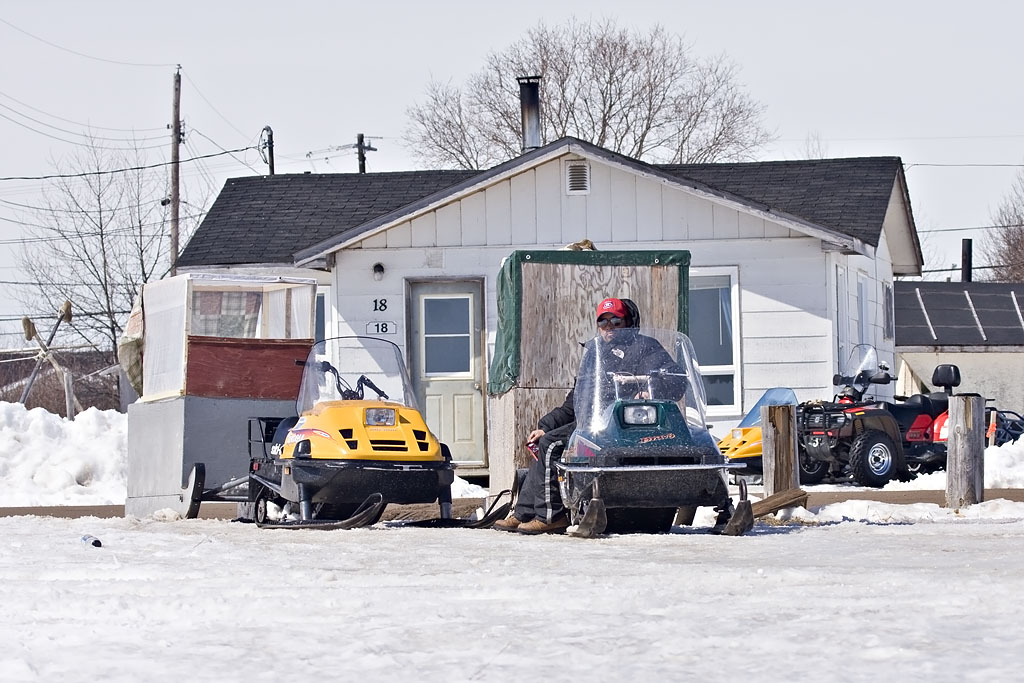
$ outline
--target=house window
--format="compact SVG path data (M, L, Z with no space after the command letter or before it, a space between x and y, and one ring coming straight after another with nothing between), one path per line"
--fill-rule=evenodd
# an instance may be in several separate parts
M892 283L886 282L883 285L883 296L884 318L883 335L884 339L889 340L894 339L894 293Z
M739 345L737 268L702 268L691 271L689 294L689 335L693 343L706 390L710 414L728 414L739 409L740 384L739 379Z

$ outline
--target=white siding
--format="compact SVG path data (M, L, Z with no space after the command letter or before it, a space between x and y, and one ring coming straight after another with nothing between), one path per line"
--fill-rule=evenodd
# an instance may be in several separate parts
M661 180L590 159L591 192L585 195L566 195L563 158L545 162L366 239L337 255L334 292L338 316L348 321L352 332L364 333L368 322L392 321L400 328L392 340L404 347L406 340L406 280L484 278L489 363L496 329L495 280L502 259L515 249L532 247L554 248L588 237L601 249L689 249L692 268L733 267L738 274L742 408L745 412L765 389L775 386L793 386L801 399L831 397L830 377L836 368L837 332L846 321L836 321L837 297L845 295L851 315L856 315L856 272L863 271L868 277L870 328L881 355L891 361L892 341L882 344L881 282L892 282L892 268L884 238L874 259L822 251L821 242L756 214L727 206ZM847 292L836 292L835 265L848 267ZM380 261L387 270L381 282L370 278L371 264ZM388 313L373 312L373 300L388 299ZM715 417L716 426L726 428L741 416Z

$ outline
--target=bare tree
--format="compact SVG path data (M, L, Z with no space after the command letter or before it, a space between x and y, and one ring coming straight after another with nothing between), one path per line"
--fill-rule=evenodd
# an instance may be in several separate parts
M20 260L32 283L14 293L27 310L41 311L40 316L51 317L66 299L73 303L73 319L64 335L65 341L84 342L104 352L116 364L117 342L136 295L144 283L165 276L169 269L169 247L166 166L148 170L139 167L151 165L139 150L111 150L93 142L54 164L58 176L44 188L42 206L35 212ZM200 212L186 212L181 231L186 237L198 222Z
M1020 171L1017 176L1009 192L1003 199L992 218L993 224L1001 227L988 232L982 240L979 251L988 268L984 278L992 281L1009 282L1024 282L1024 171Z
M425 101L407 110L411 121L404 137L413 154L425 165L474 169L489 167L520 155L522 136L517 77L541 74L542 126L546 141L571 135L632 157L653 162L691 163L750 159L755 151L774 136L761 125L762 107L747 94L738 78L737 67L724 56L701 60L692 55L690 46L658 26L643 34L617 27L613 21L583 22L574 19L561 26L549 27L542 22L506 50L490 54L483 69L469 77L464 86L432 81L427 88Z

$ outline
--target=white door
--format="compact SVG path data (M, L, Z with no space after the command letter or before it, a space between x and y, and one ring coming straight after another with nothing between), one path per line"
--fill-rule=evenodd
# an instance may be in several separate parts
M449 446L454 461L464 465L485 466L484 437L484 407L482 353L481 345L482 305L481 284L477 281L421 282L411 284L411 362L410 373L428 426L441 441Z

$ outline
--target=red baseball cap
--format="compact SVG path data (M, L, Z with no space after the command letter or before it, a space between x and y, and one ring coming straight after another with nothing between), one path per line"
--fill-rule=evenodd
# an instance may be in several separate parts
M604 314L609 313L613 315L624 319L628 318L628 314L626 306L620 299L614 298L607 298L600 303L597 307L597 318Z

